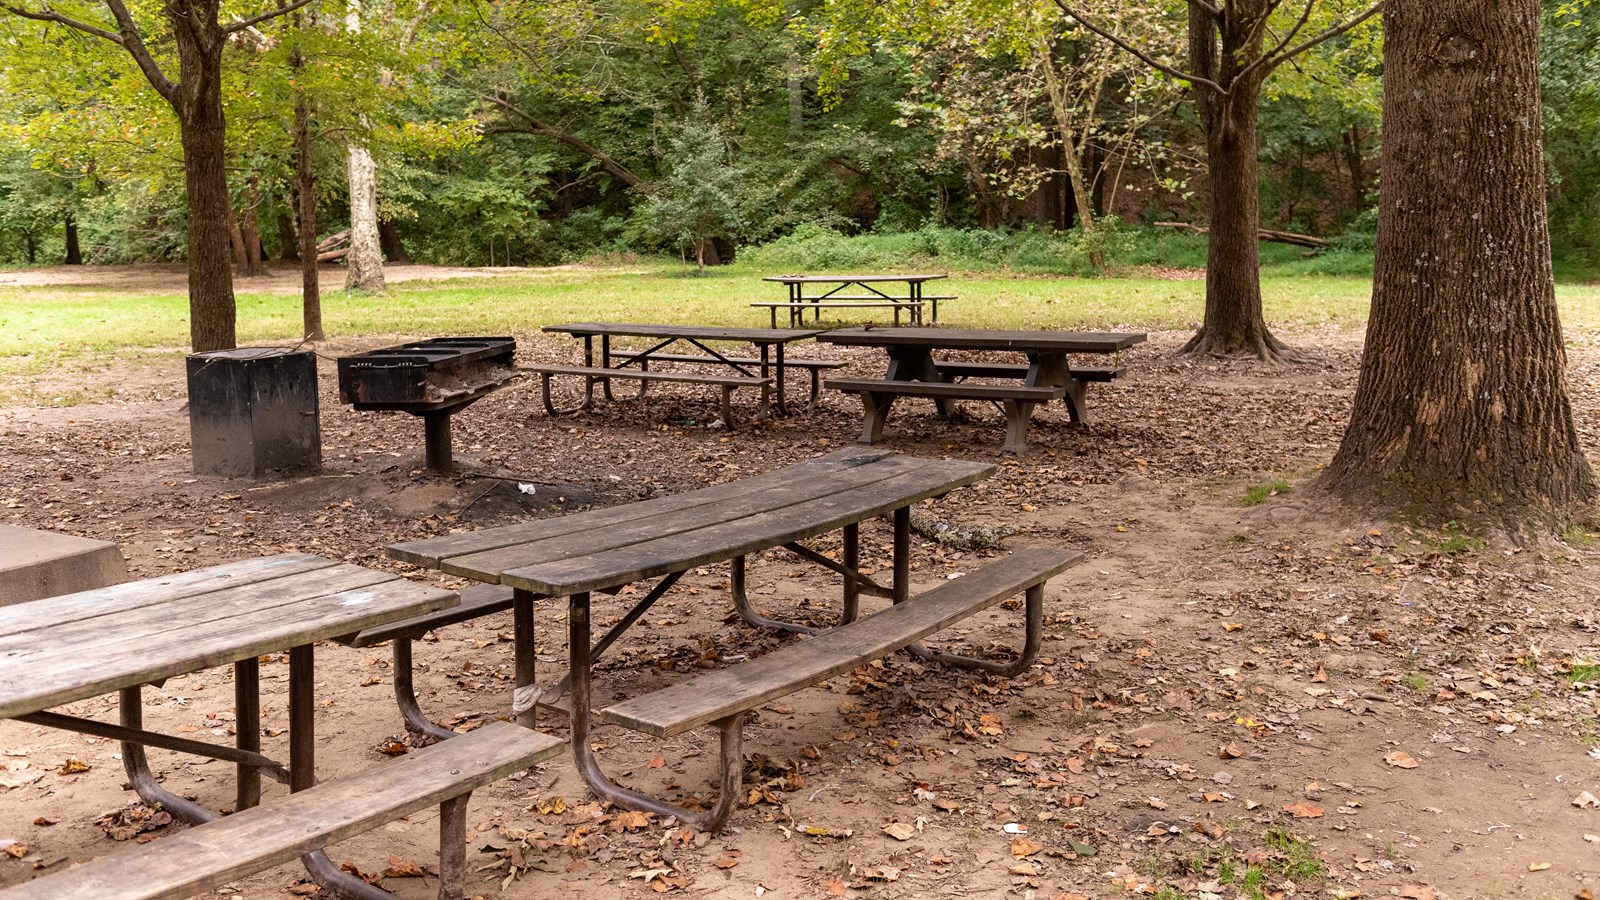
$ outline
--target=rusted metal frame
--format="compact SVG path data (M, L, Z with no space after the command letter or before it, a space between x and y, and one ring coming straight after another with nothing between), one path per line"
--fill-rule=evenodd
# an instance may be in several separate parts
M571 681L571 741L575 765L586 784L600 799L619 805L672 817L701 831L716 832L724 825L740 799L743 773L742 727L747 714L739 713L713 722L720 732L719 776L719 795L710 811L690 810L616 784L602 772L590 744L591 709L590 594L582 593L569 597L569 673Z
M289 648L290 792L308 790L316 785L315 743L314 647L306 644ZM316 882L339 896L362 900L393 900L393 896L339 869L321 849L302 854L302 862L308 873Z
M595 378L591 376L585 376L584 399L577 405L569 408L559 409L555 407L551 394L552 373L541 372L541 388L543 404L548 414L552 417L573 414L592 407L594 402L593 393Z
M664 576L647 595L637 603L590 648L590 660L598 659L663 596L677 583L685 572L679 571ZM568 693L571 686L571 671L558 680L540 690L536 702L549 704Z
M523 588L513 588L513 643L515 678L513 710L516 714L518 723L529 728L536 728L536 714L530 694L536 692L536 677L537 671L534 602L536 594Z
M395 637L392 642L394 692L397 705L401 713L407 731L413 734L443 740L455 736L454 732L431 721L421 709L415 692L413 669L412 639L408 637Z
M149 767L143 744L125 740L121 743L124 768L130 783L140 797L148 804L161 806L172 815L192 824L202 824L220 817L218 813L167 790L159 784ZM119 693L119 720L122 727L142 734L142 692L139 686L122 689Z
M881 597L893 597L892 588L881 585L859 571L857 566L833 560L797 542L791 542L781 546L794 554L843 576L847 583L853 583L858 591ZM859 528L857 524L846 528Z
M124 759L127 759L126 746L138 748L140 757L144 746L236 763L243 772L267 771L268 776L279 783L288 784L288 770L281 764L257 752L171 736L128 725L129 716L123 715L123 724L119 725L49 712L38 712L16 717L17 720L52 728L121 741L125 746ZM130 688L125 691L139 692L139 688ZM239 732L242 738L244 729L241 722Z
M601 369L622 369L627 363L614 367L611 362L612 355L610 347L611 335L607 334L601 334ZM586 376L586 378L593 378L601 382L603 394L607 401L616 402L611 385L611 379L604 376ZM638 393L632 397L624 399L639 400L644 398L648 391L648 382L641 380L638 384ZM651 352L673 342L669 340L645 353ZM586 351L586 359L589 357Z
M259 661L256 656L234 662L235 721L235 744L238 751L260 755L261 745L259 673ZM261 797L261 767L241 762L236 765L236 811L252 808L259 805ZM275 772L271 776L279 781L280 775ZM282 771L281 777L286 779L288 772Z
M622 370L635 363L640 363L641 371L646 370L650 355L667 347L677 342L678 338L668 338L641 352L632 353L616 366L609 365L610 354L608 349L606 355L607 368Z
M843 528L843 567L859 576L859 523L850 523ZM858 617L861 584L853 577L844 578L841 614L841 624L849 624Z
M795 633L815 635L827 630L771 618L759 613L749 599L746 589L746 557L738 556L730 560L730 592L736 610L742 619L754 626Z
M1043 602L1043 584L1028 588L1025 592L1025 626L1024 647L1016 660L1006 663L980 659L957 654L931 650L919 643L908 645L907 650L919 659L946 664L961 668L981 671L1002 677L1014 677L1028 671L1037 657L1042 638Z

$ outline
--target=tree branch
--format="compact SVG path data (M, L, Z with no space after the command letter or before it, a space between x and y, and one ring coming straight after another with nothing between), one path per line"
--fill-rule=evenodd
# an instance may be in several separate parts
M268 11L227 26L223 30L225 34L232 34L273 18L285 15L308 5L313 0L295 0L297 1Z
M1291 29L1277 44L1270 52L1265 53L1241 70L1238 77L1242 78L1258 68L1265 66L1276 67L1279 53L1303 28L1309 19L1317 0L1306 0L1305 6L1299 19Z
M122 0L105 0L118 25L122 46L132 56L142 72L150 83L164 99L176 107L178 85L165 75L144 43L131 14Z
M1189 0L1190 4L1199 7L1213 16L1221 19L1223 12L1221 7L1207 0Z
M540 120L504 98L494 94L479 93L480 97L493 103L512 115L526 122L529 127L528 133L538 134L553 138L566 144L594 160L603 168L631 187L641 188L646 186L644 180L630 170L618 160L596 147L571 134Z
M1225 97L1229 91L1213 80L1189 73L1161 63L1110 32L1099 27L1068 5L1066 0L1053 0L1066 15L1075 20L1092 32L1106 39L1154 69L1175 78L1195 85L1208 87ZM1196 3L1204 7L1210 4Z
M47 9L37 12L8 5L4 5L0 7L18 16L32 20L59 23L79 31L122 45L124 41L120 35L68 17Z
M1269 63L1270 68L1274 68L1286 61L1326 41L1345 33L1380 12L1384 6L1384 0L1380 0L1356 17L1329 29L1299 45L1285 52L1277 59Z

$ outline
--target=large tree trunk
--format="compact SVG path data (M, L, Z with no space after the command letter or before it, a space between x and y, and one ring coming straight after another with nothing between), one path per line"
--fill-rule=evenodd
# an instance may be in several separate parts
M1205 315L1201 329L1179 350L1180 355L1251 356L1264 360L1292 360L1296 355L1272 336L1265 326L1259 280L1259 187L1257 179L1257 116L1261 87L1268 70L1264 65L1250 71L1248 67L1262 56L1264 29L1252 25L1271 10L1264 0L1233 0L1220 18L1198 4L1189 5L1189 51L1192 72L1231 88L1225 96L1202 84L1194 84L1194 103L1206 140L1210 227L1208 243Z
M82 265L83 261L80 246L78 228L75 218L71 210L67 210L64 217L65 239L65 265Z
M294 218L287 209L281 209L277 214L277 224L279 248L279 259L285 261L299 261L300 257L298 247L299 239L296 231ZM290 198L285 198L286 206L290 203Z
M350 145L348 167L351 234L350 250L347 256L346 290L383 291L385 287L382 253L377 220L377 207L374 160L366 148Z
M409 265L414 262L405 248L397 225L391 220L380 220L378 225L381 249L385 257L392 263Z
M1565 384L1565 355L1553 290L1541 147L1538 64L1539 0L1391 0L1384 10L1384 131L1374 289L1363 364L1349 429L1322 483L1340 497L1446 518L1469 517L1521 536L1561 527L1596 494L1595 478L1579 446Z
M221 98L221 63L224 37L216 22L216 2L209 2L209 9L189 10L187 4L169 0L167 15L175 31L181 73L174 105L178 115L185 170L187 209L187 253L191 343L194 353L234 348L236 344L236 312L230 256L231 240L229 225L231 205L225 167L225 123ZM206 7L204 0L195 0L197 6Z

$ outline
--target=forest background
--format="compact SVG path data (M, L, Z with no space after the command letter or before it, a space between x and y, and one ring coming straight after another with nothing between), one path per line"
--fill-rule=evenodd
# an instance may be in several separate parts
M387 259L451 265L547 265L657 253L722 262L752 250L777 269L917 266L1083 275L1134 264L1204 265L1203 247L1154 223L1207 223L1204 137L1186 86L1085 29L1058 4L1036 0L946 0L939 2L625 0L495 3L478 0L320 0L230 33L222 59L236 271L248 276L267 258L299 258L295 109L308 113L318 240L350 228L350 156L367 152L375 163L380 235ZM184 169L176 119L127 53L108 40L27 18L0 15L0 265L177 261L185 256ZM1371 269L1381 134L1381 31L1374 17L1274 70L1258 105L1262 228L1329 238L1328 250L1276 247L1273 257L1309 273L1364 274ZM1544 3L1543 125L1557 276L1591 279L1600 273L1600 11L1590 3ZM1095 0L1071 6L1163 62L1183 64L1185 2ZM106 18L101 4L66 0L42 8L88 22ZM1332 24L1360 12L1362 5L1327 0L1307 7ZM218 21L239 23L260 10L223 3ZM162 3L128 4L138 21L158 21Z

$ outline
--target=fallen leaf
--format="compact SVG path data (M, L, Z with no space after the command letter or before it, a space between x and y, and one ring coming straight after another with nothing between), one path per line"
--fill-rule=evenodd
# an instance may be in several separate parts
M893 822L886 825L882 828L883 832L900 841L906 841L915 836L916 830L914 826L907 823L897 822Z
M3 848L3 852L14 858L21 859L29 853L30 848L28 844L24 843L8 843Z
M739 860L730 856L724 856L713 863L717 868L724 869L731 869L739 864Z
M1244 756L1244 752L1240 746L1235 742L1230 742L1219 747L1218 756L1222 759L1235 759Z
M1581 809L1593 809L1600 808L1600 800L1592 793L1588 791L1583 791L1572 801L1572 805Z
M1284 805L1283 810L1291 814L1293 818L1316 818L1324 816L1324 808L1319 806L1303 802L1295 802L1297 803Z
M392 854L388 857L389 865L383 873L384 877L400 878L415 877L419 878L424 877L424 873L417 863L405 858Z
M1238 623L1223 623L1223 630L1230 633L1242 630L1244 626Z
M1543 871L1552 868L1552 863L1548 862L1537 861L1528 863L1528 871L1533 872Z
M1037 853L1043 849L1043 845L1023 836L1013 837L1010 846L1010 851L1013 857L1020 860Z
M1328 677L1323 664L1319 662L1316 672L1310 680L1314 683L1327 683Z
M647 768L656 769L664 767L665 763L664 757L658 755L649 760L646 765Z
M560 814L566 811L567 805L563 796L541 798L536 805L536 810L542 814Z
M1399 896L1408 900L1436 900L1436 893L1432 887L1424 884L1407 884L1399 889Z
M33 820L32 824L36 826L52 826L59 823L60 819L52 817L42 816Z
M837 897L846 895L848 889L846 883L837 877L828 879L825 885L825 889L828 895Z
M1016 876L1036 876L1038 873L1037 869L1030 863L1026 862L1021 862L1011 866L1008 870L1008 874Z
M619 814L613 822L613 827L620 831L635 831L647 827L650 823L650 817L648 813L637 811L626 811Z
M57 771L58 775L69 775L89 771L91 768L87 763L80 759L74 757L67 759Z
M1408 753L1400 750L1395 750L1384 756L1384 760L1389 766L1404 769L1412 769L1417 768L1419 764L1417 760Z

